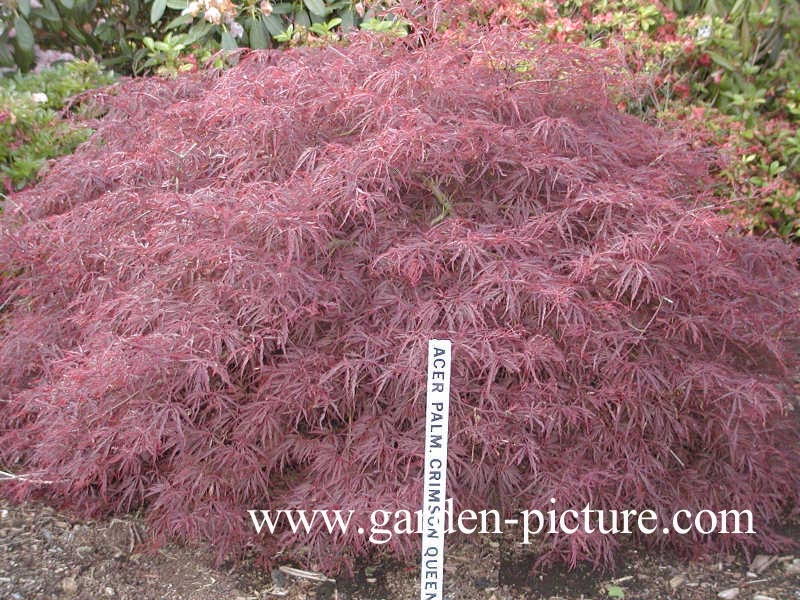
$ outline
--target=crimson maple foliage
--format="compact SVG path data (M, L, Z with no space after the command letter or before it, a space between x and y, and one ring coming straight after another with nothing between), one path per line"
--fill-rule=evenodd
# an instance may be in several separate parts
M279 550L334 570L373 547L354 529L338 535L255 537L247 508L417 509L420 505L427 339L436 337L454 340L449 488L457 508L550 509L583 508L653 508L666 520L678 509L753 509L756 536L648 536L642 542L685 550L780 544L772 527L798 500L799 447L796 422L786 414L792 372L798 365L789 345L799 334L797 250L780 242L735 236L705 185L706 160L673 136L616 111L614 98L626 80L608 56L569 46L522 47L522 33L505 32L460 44L438 40L417 49L358 36L350 46L256 52L225 72L131 81L94 96L107 113L89 142L55 164L40 184L11 198L1 220L0 466L27 478L0 484L3 496L43 498L87 515L143 508L156 534L209 542L224 556L255 545L267 558ZM579 535L549 537L552 558L609 562L620 537ZM402 556L419 542L412 536L395 536L386 549ZM353 522L369 527L365 512Z

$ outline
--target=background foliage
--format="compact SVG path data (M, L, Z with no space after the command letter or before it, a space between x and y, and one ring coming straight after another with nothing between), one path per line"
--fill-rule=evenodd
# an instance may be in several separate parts
M36 73L0 78L0 172L2 176L2 190L8 193L34 181L47 160L72 151L77 145L88 138L91 131L72 118L64 118L61 114L67 99L88 89L108 84L113 81L112 75L102 71L96 62L74 62ZM66 111L76 117L83 116L80 107Z
M239 47L258 49L282 43L296 43L329 38L334 30L349 29L359 25L365 29L401 31L401 26L392 19L384 20L375 17L375 12L384 5L372 1L369 8L352 0L293 0L282 2L247 0L236 2L225 0L134 0L130 2L86 0L13 0L0 5L0 65L17 65L24 71L34 64L34 44L46 49L66 50L85 58L92 57L122 72L139 72L151 70L167 73L194 68L198 62L220 48L230 50Z

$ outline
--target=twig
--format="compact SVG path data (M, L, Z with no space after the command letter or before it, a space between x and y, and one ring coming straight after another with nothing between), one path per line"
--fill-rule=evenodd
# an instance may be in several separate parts
M54 481L37 479L30 476L24 475L18 475L4 471L0 470L0 481L11 480L27 481L28 482L42 484L51 484L55 483Z
M291 576L321 582L335 582L335 580L327 577L322 573L307 571L286 566L280 566L279 570Z

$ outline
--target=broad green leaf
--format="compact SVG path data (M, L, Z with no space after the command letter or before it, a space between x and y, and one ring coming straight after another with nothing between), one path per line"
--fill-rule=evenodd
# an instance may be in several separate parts
M214 26L206 21L199 21L189 29L185 44L190 45L198 41L208 34Z
M27 18L30 16L30 12L31 8L30 0L19 0L18 5L19 10L22 15Z
M222 31L221 38L221 42L223 50L234 50L238 48L238 44L231 34L227 31Z
M17 47L14 53L14 61L22 72L28 72L33 65L34 61L34 54L33 50L24 49Z
M59 0L60 3L66 8L71 10L74 6L74 1L72 0Z
M138 16L140 9L140 1L136 0L128 3L128 9L129 11L128 16L129 22L135 22Z
M310 27L311 23L308 13L304 10L300 9L295 13L294 18L295 24L299 26Z
M167 0L154 0L151 10L150 19L152 24L154 24L160 20L164 13L167 5Z
M606 584L606 591L608 598L615 598L624 599L625 596L623 588L616 585Z
M292 3L285 2L271 5L273 9L271 13L275 15L286 14L290 14L293 12L294 8Z
M28 51L32 51L34 46L34 38L32 30L27 22L21 15L17 15L15 20L14 27L16 34L16 44L21 50Z
M303 0L305 5L311 13L320 16L327 16L328 11L324 4L322 0Z
M262 20L263 20L264 25L270 34L274 36L281 34L284 30L284 26L280 18L272 14L273 15L264 16Z
M52 0L43 0L43 7L39 10L37 14L42 18L48 21L55 23L60 23L61 19L60 15L55 5Z
M254 49L263 49L268 47L268 40L264 25L259 18L255 18L250 20L248 32L249 36L250 47Z
M350 0L341 0L327 5L327 9L329 13L351 6Z
M182 10L188 7L188 0L167 0L166 4L168 8L175 10Z
M342 29L346 31L352 29L355 25L355 17L354 13L352 9L349 8L339 13L342 20L341 27L342 25Z
M194 20L192 16L187 14L179 16L170 21L165 28L166 31L185 25L191 24Z

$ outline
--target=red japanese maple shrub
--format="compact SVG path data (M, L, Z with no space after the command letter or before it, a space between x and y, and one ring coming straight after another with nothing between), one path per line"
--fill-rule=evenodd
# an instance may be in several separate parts
M625 79L603 55L572 47L523 48L520 35L501 32L461 45L431 40L423 48L387 47L365 36L348 46L250 54L231 70L164 80L135 80L95 98L108 111L89 142L56 163L39 185L10 199L1 222L0 465L18 478L0 483L3 496L43 498L88 515L142 508L157 534L210 542L224 556L255 545L268 557L280 550L332 570L374 547L356 529L373 509L416 509L420 506L426 349L429 337L454 340L449 489L458 509L547 510L582 509L653 509L666 520L677 510L753 510L756 535L643 535L643 542L685 550L780 544L771 526L798 501L799 446L796 424L786 414L792 372L798 364L789 347L799 330L797 251L782 243L733 235L704 185L705 161L668 134L617 112L611 99ZM358 511L348 534L326 535L320 521L311 535L256 536L247 509L342 508ZM608 562L620 537L596 535L550 536L551 558ZM413 549L419 538L399 535L382 548L401 555Z

